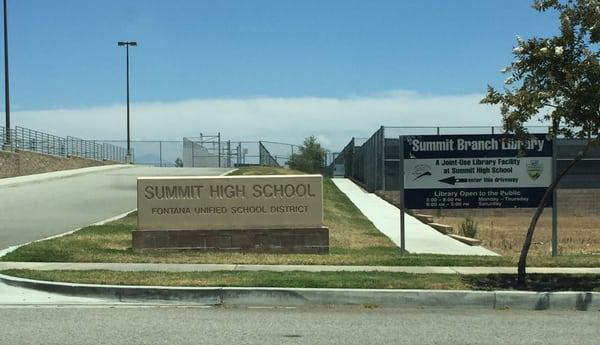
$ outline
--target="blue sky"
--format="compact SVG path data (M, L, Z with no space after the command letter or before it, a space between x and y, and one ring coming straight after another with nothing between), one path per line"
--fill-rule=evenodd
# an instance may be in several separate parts
M534 12L530 0L332 1L295 1L105 0L9 0L10 65L11 69L11 101L16 111L29 112L118 106L124 103L125 51L115 45L118 40L138 40L139 46L131 50L132 101L140 106L155 103L167 104L190 101L321 98L341 101L350 99L381 96L401 90L420 97L458 97L483 94L488 83L499 85L504 78L498 71L510 61L516 33L524 37L552 34L557 26L553 15ZM20 123L33 127L48 126L51 121L24 114ZM103 132L83 132L90 135L118 137L122 134L107 130ZM369 131L389 118L382 118L368 124ZM448 111L441 116L452 119L452 113ZM176 138L186 134L177 132L169 137ZM158 132L146 131L145 137Z
M482 92L488 82L497 83L503 77L497 72L509 61L515 34L526 35L551 33L554 28L552 15L540 15L530 8L530 0L351 1L294 1L104 0L100 1L62 0L11 0L9 4L10 43L13 101L20 109L38 109L91 106L123 102L124 50L116 47L116 40L139 40L140 46L131 50L132 98L140 102L170 101L198 98L232 98L265 95L281 97L345 97L402 89L434 94L462 94Z

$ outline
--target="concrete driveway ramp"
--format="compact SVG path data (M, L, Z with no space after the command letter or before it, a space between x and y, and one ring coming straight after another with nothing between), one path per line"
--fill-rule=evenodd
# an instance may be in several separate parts
M0 179L0 249L55 235L79 228L131 210L136 209L137 187L137 178L143 176L216 176L224 174L232 169L214 168L167 168L125 165L86 168Z

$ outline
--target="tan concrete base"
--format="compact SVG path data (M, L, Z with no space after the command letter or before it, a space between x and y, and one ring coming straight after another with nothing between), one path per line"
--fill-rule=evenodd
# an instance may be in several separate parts
M327 254L329 250L329 231L327 227L317 228L287 229L216 230L136 230L132 232L133 250L160 249L182 249L216 251L272 252L277 253L300 253Z

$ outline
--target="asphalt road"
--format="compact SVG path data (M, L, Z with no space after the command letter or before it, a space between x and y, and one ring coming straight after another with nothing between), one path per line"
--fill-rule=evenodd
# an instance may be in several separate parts
M360 307L297 309L246 309L175 307L150 307L98 307L57 307L0 308L0 332L4 344L104 344L259 344L263 345L278 344L444 344L597 344L600 337L600 312L545 312L469 310L367 309Z
M0 249L65 232L100 221L136 208L136 178L140 176L220 175L231 169L203 168L162 168L137 166L90 173L45 181L7 186L0 186Z

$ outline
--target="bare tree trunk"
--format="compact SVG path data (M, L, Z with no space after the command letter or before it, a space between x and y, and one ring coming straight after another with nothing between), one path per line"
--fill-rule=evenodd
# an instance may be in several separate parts
M526 263L527 257L532 241L533 236L537 223L552 192L569 170L585 157L585 156L598 139L594 140L589 140L583 151L578 153L577 155L563 171L561 172L547 189L531 220L520 255L518 265L518 269L517 284L520 286L524 286L526 282ZM556 208L556 205L552 206Z

